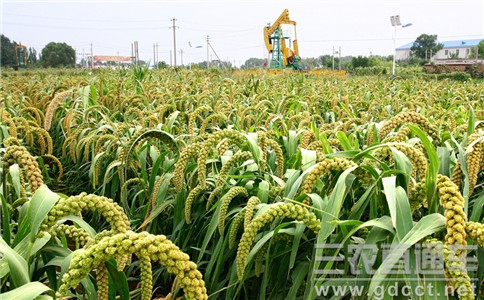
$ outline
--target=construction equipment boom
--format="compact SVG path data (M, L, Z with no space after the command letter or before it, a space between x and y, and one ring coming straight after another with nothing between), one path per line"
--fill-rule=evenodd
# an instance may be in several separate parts
M270 69L278 69L291 68L295 70L299 70L299 60L300 62L296 31L296 22L290 19L288 9L285 9L276 21L271 25L269 24L264 27L264 41L271 58L269 66ZM290 46L286 46L286 39L290 38L283 35L282 26L283 24L294 25L294 34L293 47L291 50Z
M18 69L19 67L22 68L26 68L28 59L27 58L28 53L27 52L27 48L20 43L20 44L15 47L16 53L15 51L16 57L16 64L15 68Z

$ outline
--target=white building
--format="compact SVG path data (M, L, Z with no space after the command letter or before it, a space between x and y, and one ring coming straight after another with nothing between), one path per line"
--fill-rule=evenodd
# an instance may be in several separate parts
M440 42L444 45L443 48L436 53L429 54L429 56L432 55L432 59L438 59L436 60L445 59L457 58L461 59L474 58L471 55L471 48L476 47L482 39L472 39L470 40L461 40ZM410 48L415 44L412 42L396 48L396 60L406 60L410 58L411 52Z

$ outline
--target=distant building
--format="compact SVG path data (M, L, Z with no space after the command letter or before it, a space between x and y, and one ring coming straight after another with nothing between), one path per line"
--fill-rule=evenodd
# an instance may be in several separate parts
M444 45L443 48L436 53L432 53L432 60L453 59L466 59L471 58L471 48L476 47L482 39L471 39L469 40L461 40L440 42ZM410 58L411 52L411 47L415 44L412 42L396 48L396 60L406 60Z

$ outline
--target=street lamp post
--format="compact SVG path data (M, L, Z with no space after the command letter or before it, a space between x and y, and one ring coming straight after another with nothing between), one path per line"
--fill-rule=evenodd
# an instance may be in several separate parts
M404 28L412 26L412 23L404 24L406 25L401 25L400 17L399 15L395 15L390 17L391 21L391 25L394 27L393 40L393 44L394 52L393 56L392 73L392 78L396 77L395 76L396 56L396 36L397 28Z

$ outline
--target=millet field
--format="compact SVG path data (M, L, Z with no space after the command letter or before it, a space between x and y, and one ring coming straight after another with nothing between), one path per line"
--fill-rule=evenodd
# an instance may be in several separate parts
M139 67L123 70L76 70L3 72L0 79L0 167L1 174L0 299L281 299L478 299L484 295L484 84L480 81L437 80L427 77L400 78L323 75L293 72L268 73L209 70L153 70ZM432 253L436 263L425 264L423 253ZM339 294L337 287L361 288L360 295L348 289ZM432 272L425 272L424 264L433 266ZM403 294L391 295L392 287Z

